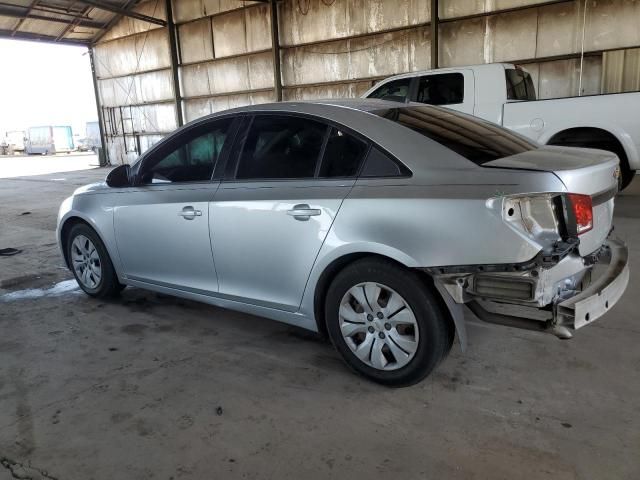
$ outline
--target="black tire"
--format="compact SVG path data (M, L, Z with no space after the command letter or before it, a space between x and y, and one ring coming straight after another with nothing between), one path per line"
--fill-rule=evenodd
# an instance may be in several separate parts
M636 173L636 171L632 170L627 166L621 166L621 183L620 190L624 190L625 189L630 185L634 178Z
M328 334L333 344L349 366L356 372L377 383L393 387L410 386L422 380L446 357L450 350L454 331L451 322L431 288L416 273L387 260L374 258L365 258L349 265L337 275L329 287L325 301L325 318ZM365 282L374 282L387 287L398 293L408 305L415 317L419 332L418 344L413 357L407 364L395 370L381 370L366 364L358 358L347 344L340 330L339 308L343 298L352 287Z
M70 268L80 287L85 293L93 297L102 298L109 298L117 295L125 286L119 283L116 273L107 251L103 243L97 234L92 228L85 224L79 223L72 227L67 238L66 250ZM73 241L80 235L87 237L93 244L97 252L102 273L101 277L94 288L85 285L73 266L72 255L72 247Z

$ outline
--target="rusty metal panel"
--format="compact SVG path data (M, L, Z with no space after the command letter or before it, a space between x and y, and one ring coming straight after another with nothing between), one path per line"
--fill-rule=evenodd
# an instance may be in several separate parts
M640 48L623 50L611 51L603 53L602 93L610 93L636 91L640 91Z
M252 8L248 8L244 10L246 27L246 41L247 51L251 52L263 50L271 48L271 27L270 8L269 4L261 3Z
M283 90L283 99L289 101L318 99L329 98L352 98L359 97L371 87L373 82L368 81L358 82L335 84L331 84L305 87L287 88Z
M538 75L533 79L538 81L536 85L539 99L554 98L573 96L577 96L578 92L580 73L580 59L568 59L555 61L545 62L538 64ZM582 82L582 95L599 94L601 90L602 62L602 58L598 56L584 57L584 68ZM528 71L532 72L536 69L531 65L524 66Z
M12 30L16 26L19 21L20 20L12 17L4 17L0 16L0 29L7 30Z
M340 80L387 76L403 72L428 68L430 64L430 35L427 27L408 31L401 31L315 45L290 48L283 51L283 85L287 86L330 82Z
M203 7L202 0L173 0L172 7L175 23L185 22L203 17L205 13Z
M174 22L181 23L201 18L207 16L223 13L262 3L263 2L235 0L173 0Z
M157 102L172 99L173 93L171 71L169 69L160 71L145 73L132 76L109 79L99 80L99 87L103 106L115 106Z
M155 29L148 32L99 44L95 48L96 72L99 77L109 77L119 75L123 75L157 69L170 67L170 59L167 33L166 29Z
M486 28L486 19L482 18L468 20L457 22L441 24L439 31L439 62L441 67L469 65L485 63L485 58L484 39Z
M199 99L189 99L184 102L186 120L189 121L220 111L226 110L232 108L263 103L272 102L276 100L272 91L265 92L257 92Z
M79 40L93 39L101 31L98 29L83 27L74 27L70 32L66 34L64 38L69 39L81 39Z
M395 1L381 0L346 0L328 5L321 0L309 0L305 2L297 2L293 1L283 2L278 6L282 24L288 28L281 28L281 44L288 46L342 38L376 32L428 22L430 18L430 0L399 0Z
M239 54L247 52L246 37L246 28L244 12L239 10L225 14L213 17L212 22L214 49L216 58Z
M213 44L211 26L211 21L207 18L203 19L178 26L180 47L182 59L182 62L189 63L213 59Z
M67 25L60 23L55 23L39 20L29 19L25 19L20 26L18 30L22 32L27 32L56 37L62 33L67 27Z
M159 25L153 24L128 17L123 17L107 32L101 40L101 42L148 31L148 30L164 28ZM166 20L166 5L164 0L152 0L137 5L131 10L145 15Z
M492 16L487 19L485 33L485 62L496 62L514 60L526 58L532 58L536 57L537 17L537 9Z
M273 92L269 91L270 92L258 92L245 94L241 94L217 97L211 98L212 112L216 112L247 105L253 105L262 103L273 102L275 99Z
M439 18L446 19L495 11L519 7L530 6L547 2L549 0L439 0Z
M587 8L587 19L585 41L585 50L596 50L629 47L634 47L640 45L640 1L634 0L589 0Z
M537 44L537 57L551 56L579 52L582 32L582 28L583 12L582 8L584 2L573 2L553 5L539 9Z
M224 57L267 49L271 47L270 17L268 4L264 4L252 8L237 10L221 15L216 16L211 19L212 24L214 49L216 58Z
M210 62L181 67L181 74L183 93L185 97L202 96L268 88L273 88L273 70L270 52L218 60Z
M175 106L169 102L165 104L154 104L135 107L131 108L133 127L135 132L149 132L153 133L162 132L171 132L177 128L175 117Z
M188 122L204 116L208 115L212 113L211 100L210 98L205 98L203 99L195 99L185 100L184 105L185 121Z

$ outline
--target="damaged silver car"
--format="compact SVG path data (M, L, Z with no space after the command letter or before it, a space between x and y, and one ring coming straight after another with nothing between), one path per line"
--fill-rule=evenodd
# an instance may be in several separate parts
M605 151L541 146L496 125L438 107L366 100L262 104L221 112L192 122L148 150L132 165L122 165L109 172L106 182L79 188L60 208L57 233L63 257L83 290L91 296L111 296L130 285L254 314L327 334L348 365L373 381L392 386L410 385L426 377L449 352L456 334L466 347L465 310L484 321L545 332L564 339L609 311L625 291L629 275L626 246L611 236L614 201L620 178L617 156Z

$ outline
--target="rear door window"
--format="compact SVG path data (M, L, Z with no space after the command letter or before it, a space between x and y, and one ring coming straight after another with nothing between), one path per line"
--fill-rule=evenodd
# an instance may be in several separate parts
M322 164L318 176L322 178L343 177L351 177L356 175L359 169L362 160L368 148L367 143L337 128L332 128L325 147Z
M387 82L382 85L368 96L368 98L373 98L396 101L404 102L408 99L412 78L403 78Z
M527 72L520 69L507 69L505 71L507 91L507 100L536 100L536 93L531 75Z
M410 176L411 172L403 165L400 164L378 148L373 146L368 153L364 167L360 176L366 178L380 178L397 177Z
M420 77L416 98L416 102L434 105L450 105L463 103L464 99L464 75L461 73L445 73L441 74L436 74Z
M235 178L247 180L252 179L293 179L314 178L327 132L328 126L319 122L305 118L282 115L258 115L253 118L241 151Z

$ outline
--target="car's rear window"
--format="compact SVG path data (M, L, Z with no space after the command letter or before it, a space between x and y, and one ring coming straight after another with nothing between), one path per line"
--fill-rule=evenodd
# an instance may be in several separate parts
M454 112L445 108L430 106L408 106L404 107L384 109L372 112L377 115L409 128L437 142L473 162L479 165L495 160L527 151L537 149L538 145L519 135L492 123Z

